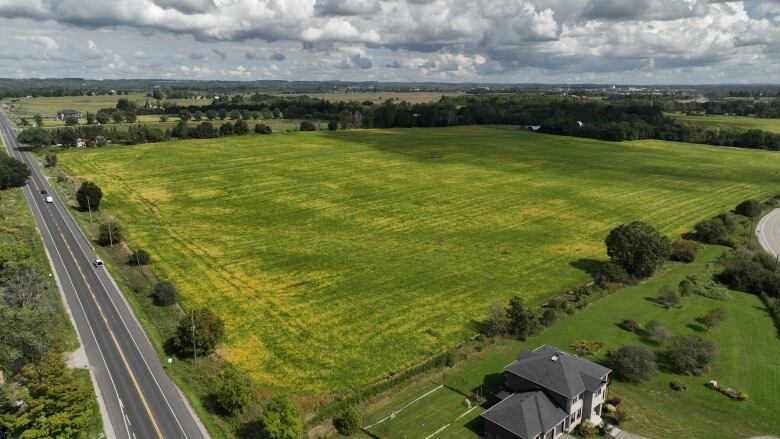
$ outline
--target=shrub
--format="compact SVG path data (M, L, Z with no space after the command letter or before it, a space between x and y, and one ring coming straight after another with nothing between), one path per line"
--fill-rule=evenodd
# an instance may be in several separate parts
M694 234L697 240L706 243L715 244L719 244L725 241L728 232L722 220L718 218L711 218L698 223L694 227Z
M260 123L261 124L256 124L254 128L254 132L258 134L264 134L262 135L270 134L272 133L272 129L269 125Z
M627 382L634 383L639 383L648 379L656 372L657 368L654 353L645 349L638 345L624 345L619 348L610 355L618 378Z
M557 312L552 308L546 308L543 312L540 320L543 326L548 327L555 323L557 319Z
M629 332L635 332L639 330L640 326L635 320L631 319L624 319L617 325L621 328Z
M645 326L647 330L651 337L660 343L664 343L672 337L672 333L659 322L655 320L651 320Z
M680 298L675 291L668 287L669 286L664 286L660 295L656 298L656 302L669 309L680 303Z
M761 214L761 207L759 202L755 200L750 199L742 202L738 204L735 208L735 213L751 218L755 218Z
M131 253L128 258L128 264L132 266L141 266L148 265L150 261L150 257L148 252L142 249L137 249Z
M587 356L592 355L599 351L604 345L604 343L599 341L582 340L578 340L572 347L576 354L580 356Z
M730 233L735 231L737 223L736 224L736 219L734 214L730 212L724 212L716 216L716 218L720 219L723 224Z
M116 220L110 219L105 222L100 224L98 236L98 245L105 246L116 244L122 242L124 238L123 235L123 228Z
M328 121L328 129L332 131L333 130L337 130L338 128L338 122L334 121L330 121L329 123Z
M602 265L601 269L594 275L594 282L602 288L608 288L615 284L628 284L632 282L632 276L621 266L611 262L609 262Z
M710 363L715 357L717 353L715 344L711 341L705 340L696 335L679 335L671 338L667 345L666 357L669 363L670 368L675 372L681 374L691 374L698 375L706 371Z
M607 252L613 262L621 266L630 274L640 278L650 276L663 261L668 258L671 252L670 240L648 224L639 221L635 221L629 224L618 226L610 232L605 241Z
M182 317L177 328L176 335L177 348L180 353L187 356L200 355L207 355L211 353L224 336L224 323L220 317L207 308L196 309ZM193 332L193 323L195 329Z
M724 270L718 275L718 281L725 284L732 289L757 294L765 293L772 297L780 297L780 277L776 272L766 269L758 257L754 256L750 251L746 250L736 251L724 261Z
M708 329L712 329L727 318L727 313L725 309L720 307L712 309L699 319Z
M674 242L673 241L670 259L679 262L690 263L694 261L699 251L699 246L693 241L681 239Z
M259 423L266 439L296 439L302 434L304 427L303 423L300 418L300 414L293 402L286 398L278 396L270 401L263 409L262 413L259 419Z
M630 418L627 411L623 405L618 407L607 404L605 404L604 409L602 416L606 421L615 425L618 425L624 422Z
M586 437L594 435L598 433L598 427L594 424L589 421L582 421L577 427L577 434L580 436Z
M333 418L333 425L339 433L345 436L349 436L357 432L360 428L361 421L360 420L360 416L356 409L352 406L348 406L339 414Z
M696 287L692 280L688 278L684 278L679 282L678 287L678 291L681 297L685 297L689 296L695 293Z
M248 377L242 373L234 366L228 365L219 373L214 392L212 396L218 410L229 416L233 416L240 413L250 403L252 398L251 391L251 383Z
M103 194L101 189L94 183L90 181L83 181L76 193L76 199L79 205L79 209L82 211L89 211L87 210L96 211L99 209Z
M678 391L686 391L688 388L687 384L684 383L679 381L672 381L671 383L670 381L670 386L673 390Z
M305 120L300 123L300 131L316 131L316 126L311 121Z
M178 294L176 289L170 282L164 281L158 283L154 286L152 294L155 304L159 306L169 306L175 304L178 300Z

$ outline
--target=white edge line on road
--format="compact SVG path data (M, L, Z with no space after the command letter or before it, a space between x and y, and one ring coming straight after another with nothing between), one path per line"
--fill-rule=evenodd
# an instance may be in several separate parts
M43 217L43 213L34 201L34 194L29 184L22 187L23 193L26 188L29 195L28 204L31 211L36 210L41 220L41 222L53 245L53 247L59 259L64 272L68 280L71 285L72 289L82 311L83 316L92 336L108 375L119 404L121 413L123 418L125 417L123 407L112 375L108 366L101 348L96 338L95 334L85 310L76 290L76 288L68 272L61 255L54 242L53 236ZM50 265L57 281L59 282L59 277L56 273L56 269L53 258L46 247L46 243L43 237L42 229L38 228L44 248L49 259ZM16 155L13 147L11 144L16 139L4 139L3 141L8 152L16 159ZM10 136L15 135L9 124L4 125L0 123L0 131L6 137L10 131ZM108 424L112 434L116 435L110 419L107 415L107 408L104 408L106 416L104 420ZM90 372L97 399L100 391L95 379ZM75 331L81 343L81 339L78 333L78 328L73 321ZM125 424L126 429L129 437L130 433L128 426ZM57 288L64 294L59 283ZM69 307L66 299L64 302L65 307ZM69 317L73 317L68 310ZM35 212L32 212L34 219L35 217ZM81 346L84 346L83 341ZM99 396L102 397L102 392ZM102 404L105 405L105 400Z
M177 416L149 365L143 353L137 343L130 329L127 325L122 315L108 290L100 277L100 273L96 273L96 277L110 301L121 321L153 380L177 424L184 437L188 438L186 433ZM69 232L76 242L80 250L91 266L92 262L89 255L84 249L77 234L73 231L67 219L66 215L62 211L64 204L55 190L53 192L59 203L53 203L55 208L62 218ZM33 163L31 159L26 162L32 168L31 171L37 174L38 178L45 181L45 177ZM88 241L78 228L78 224L73 220L74 223L84 241ZM199 421L195 421L198 428L202 430ZM119 293L122 294L115 282L114 285ZM194 421L198 419L197 416L193 416ZM24 158L26 155L19 153ZM28 155L26 156L28 159L32 156ZM143 330L139 323L139 328ZM209 437L205 433L204 437ZM186 402L186 399L181 400ZM130 309L127 310L132 313Z

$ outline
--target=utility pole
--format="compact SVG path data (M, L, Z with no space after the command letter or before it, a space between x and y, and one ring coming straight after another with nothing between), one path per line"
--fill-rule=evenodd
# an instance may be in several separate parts
M749 229L748 230L748 242L747 247L749 248L751 244L752 240L753 231L754 223L754 218L751 218L751 224Z
M192 310L191 313L191 325L193 344L193 350L194 358L197 359L197 355L196 342L195 335L194 314L194 310Z
M86 196L88 207L89 214L90 220L91 225L93 221L92 217L90 201L90 197L88 195Z
M139 258L139 251L137 248L135 251L136 261L139 273L140 281L141 279L141 287L143 288L145 281L144 283L144 278Z
M110 241L110 245L112 248L113 244L112 234L111 225L111 221L109 218L108 225L109 237Z

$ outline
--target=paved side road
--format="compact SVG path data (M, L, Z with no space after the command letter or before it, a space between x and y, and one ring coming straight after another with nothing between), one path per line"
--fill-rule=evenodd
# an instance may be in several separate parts
M51 265L65 299L98 386L96 390L102 401L107 433L121 439L183 438L197 439L209 436L181 393L166 374L158 356L110 275L105 268L97 268L92 264L96 256L91 245L74 221L69 209L54 192L30 153L24 150L17 142L14 130L5 115L0 112L0 133L10 155L28 164L33 174L23 190L50 259ZM54 199L54 203L45 203L44 189Z
M780 208L776 208L763 217L759 222L756 228L756 233L758 241L765 250L776 257L780 254Z

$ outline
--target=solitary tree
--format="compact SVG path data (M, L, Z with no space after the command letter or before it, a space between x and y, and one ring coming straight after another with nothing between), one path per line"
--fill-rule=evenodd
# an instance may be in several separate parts
M487 311L485 319L483 323L483 331L486 335L493 336L499 336L507 333L507 318L506 311L500 300L495 300L490 306Z
M217 117L217 113L218 114L216 110L211 109L206 111L206 116L208 120L213 120Z
M648 379L656 372L657 368L654 354L638 345L624 345L611 354L610 358L613 362L617 376L622 380L633 383L639 383Z
M78 120L76 117L72 116L67 116L64 121L66 126L73 126L78 124Z
M300 418L300 414L293 402L286 398L278 396L271 400L263 409L259 422L266 439L296 439L302 434L304 425Z
M179 119L183 121L189 121L191 117L191 113L187 110L181 110L179 113Z
M705 340L696 335L680 335L672 337L667 345L667 356L671 369L677 373L698 375L706 371L710 363L715 357L717 353L717 349L715 345L712 341Z
M6 156L0 156L0 189L6 189L14 187L21 187L31 175L29 167L24 163L12 157Z
M520 340L524 340L528 337L538 332L541 326L539 320L534 311L530 308L525 306L523 298L519 296L515 296L510 299L507 311L507 316L509 331L514 337Z
M94 183L90 181L83 181L76 193L76 199L79 205L79 209L82 211L89 211L87 210L96 211L99 209L103 194L101 189Z
M105 124L109 122L110 117L107 112L100 111L102 112L98 112L95 116L96 122L99 124Z
M114 111L111 115L111 119L117 124L121 123L123 119L123 113L120 111Z
M98 244L102 246L105 246L117 244L124 240L123 229L117 221L113 219L109 219L99 225Z
M671 244L668 238L662 235L653 227L643 222L635 221L626 225L621 225L611 231L605 241L607 252L613 262L621 266L630 274L640 278L650 276L661 263L668 258L671 252Z
M150 261L149 253L145 250L141 249L136 249L129 255L128 260L128 264L132 266L141 266L148 265Z
M37 127L42 127L43 125L43 119L40 113L36 113L34 116L34 121Z
M661 291L661 293L656 299L657 302L662 305L667 309L671 308L675 306L680 303L680 298L674 290L667 286L664 286Z
M201 308L194 310L182 317L177 328L177 346L180 353L190 356L198 356L207 355L214 351L217 345L224 336L224 324L221 318L216 315L208 308Z
M88 112L87 112L85 116L86 118L86 123L92 125L90 124L94 124L96 120L96 117L94 113Z

